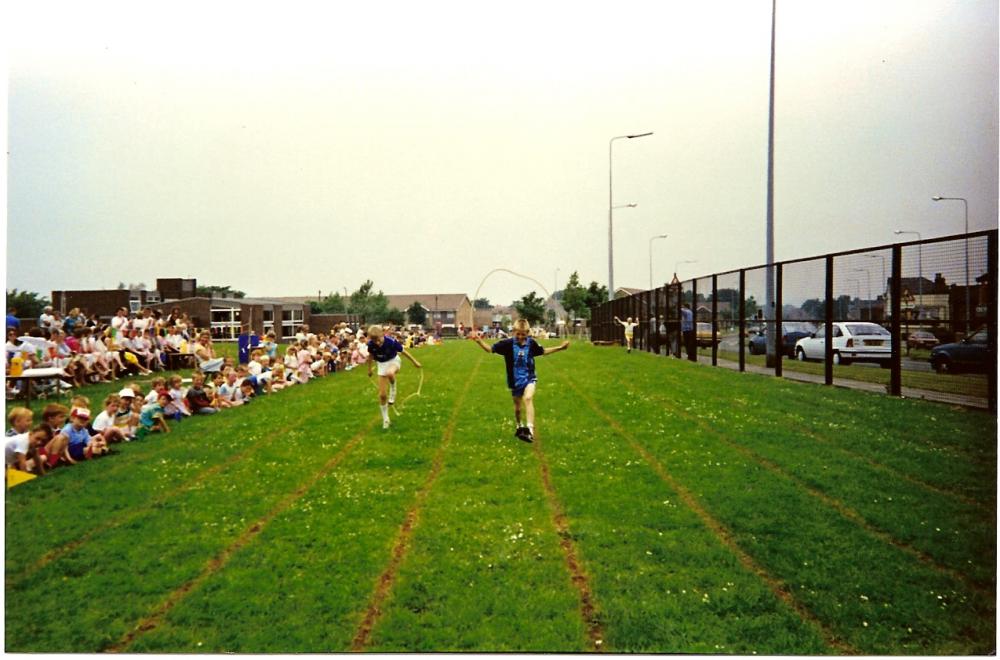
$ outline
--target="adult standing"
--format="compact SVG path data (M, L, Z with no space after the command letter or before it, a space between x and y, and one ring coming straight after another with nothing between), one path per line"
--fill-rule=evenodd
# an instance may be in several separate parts
M47 333L51 329L53 320L54 318L52 314L53 310L53 306L44 306L43 313L39 316L38 323L38 327Z
M12 328L19 331L20 327L20 322L17 316L17 310L14 306L8 308L6 320L6 329L11 329Z
M681 317L681 330L684 346L687 353L688 360L692 361L696 361L696 337L692 310L689 303L683 303L682 307L680 311Z

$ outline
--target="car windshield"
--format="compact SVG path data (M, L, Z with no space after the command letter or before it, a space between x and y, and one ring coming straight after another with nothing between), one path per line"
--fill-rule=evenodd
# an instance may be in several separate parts
M799 332L810 333L815 332L815 327L812 323L806 322L783 322L782 326L784 333Z
M884 327L871 323L850 323L845 325L847 331L852 335L891 335Z

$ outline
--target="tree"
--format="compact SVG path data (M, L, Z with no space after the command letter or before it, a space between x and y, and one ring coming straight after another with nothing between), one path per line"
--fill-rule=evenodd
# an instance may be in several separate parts
M563 290L562 303L564 308L575 318L585 318L589 308L588 299L589 291L580 284L578 273L575 270L569 277Z
M473 303L474 309L491 309L492 307L490 301L486 298L477 298Z
M40 316L45 306L49 305L50 301L37 293L24 291L20 292L16 288L12 290L7 290L7 304L8 308L16 308L18 318L36 318Z
M513 306L521 317L526 319L531 325L535 325L544 318L545 310L545 299L538 297L534 291L533 291L516 301L512 302Z
M599 306L608 300L608 288L604 285L598 285L597 281L592 281L587 288L586 301L586 313L585 318L590 318L590 309Z
M347 313L362 315L368 323L376 323L386 319L388 312L388 300L381 290L376 293L372 293L374 286L372 280L366 280L355 292L350 295L347 307Z
M347 308L344 298L337 291L321 299L317 304L321 313L332 314L345 313Z
M386 312L383 320L397 326L403 325L406 321L403 311L402 311L395 307L390 307Z
M753 295L750 295L745 301L745 317L749 319L750 318L754 318L757 314L759 306Z
M321 305L315 301L308 301L310 309L310 314L322 314L323 312Z
M196 296L205 297L235 298L240 299L245 297L245 292L231 289L231 286L207 285L209 286L196 286Z
M406 315L411 324L423 325L427 319L426 311L420 302L414 301L406 310Z
M547 327L554 328L557 320L555 311L550 308L545 310L545 321Z
M821 319L825 318L825 302L817 298L813 298L803 302L800 308L805 314L807 319Z

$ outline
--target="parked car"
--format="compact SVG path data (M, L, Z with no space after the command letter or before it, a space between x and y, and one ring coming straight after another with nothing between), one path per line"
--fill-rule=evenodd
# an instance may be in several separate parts
M833 363L847 365L853 362L875 362L885 369L890 366L892 345L891 334L883 327L873 322L833 322ZM823 360L825 356L825 324L808 336L798 340L795 346L795 355L798 360Z
M992 361L989 358L989 347L987 330L985 327L959 342L943 344L934 347L931 351L930 361L933 368L939 373L948 373L964 371L986 373Z
M906 342L907 350L920 348L929 349L940 343L937 337L931 332L924 330L914 330L909 333Z
M712 325L709 323L700 322L696 324L696 345L699 347L709 347L713 345ZM716 339L714 343L718 344L720 340Z
M794 321L782 322L782 335L783 355L790 358L795 357L795 347L799 339L811 335L817 328L811 323ZM762 332L748 340L747 346L751 355L762 355L766 353L766 333Z

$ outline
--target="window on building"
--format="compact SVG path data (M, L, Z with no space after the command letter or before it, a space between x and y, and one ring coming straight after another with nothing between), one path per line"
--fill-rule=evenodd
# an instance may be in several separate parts
M281 335L283 339L293 339L303 322L304 318L303 313L303 309L283 309L282 314Z
M210 329L213 339L227 341L236 340L239 334L241 323L241 310L237 308L211 308L211 325Z

